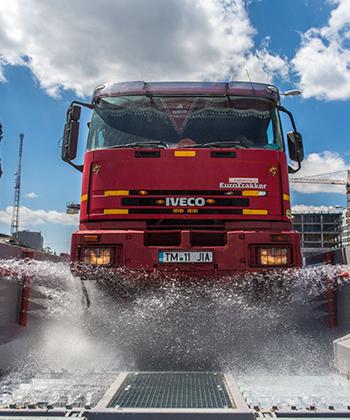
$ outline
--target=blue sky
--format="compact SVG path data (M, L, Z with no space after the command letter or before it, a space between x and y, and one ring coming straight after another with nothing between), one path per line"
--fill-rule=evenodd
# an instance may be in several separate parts
M349 154L350 47L350 5L348 0L231 0L113 0L105 0L98 5L91 0L41 2L37 0L29 0L19 8L19 0L14 0L0 10L0 120L4 127L4 138L1 145L3 176L0 181L0 231L8 233L13 197L19 133L25 133L21 204L21 227L42 231L46 245L60 252L69 250L70 234L76 227L76 220L65 214L66 201L79 201L81 174L60 160L59 141L62 135L66 109L70 102L77 97L89 100L93 87L101 82L131 80L209 80L246 79L246 68L253 80L275 82L282 90L298 87L304 92L301 97L287 98L283 104L294 113L299 129L303 135L307 157L302 175L343 170L348 166ZM337 193L327 192L325 187L304 187L303 192L293 192L293 204L318 205L345 205L345 196L338 187ZM83 150L85 141L83 129L80 143Z

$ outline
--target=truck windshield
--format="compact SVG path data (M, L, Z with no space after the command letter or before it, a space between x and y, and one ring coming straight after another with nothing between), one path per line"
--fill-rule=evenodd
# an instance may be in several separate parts
M189 97L119 96L102 98L97 104L92 116L88 141L88 149L93 149L129 146L166 147L228 147L261 148L283 150L283 143L279 117L275 104L268 100L258 98L236 97Z

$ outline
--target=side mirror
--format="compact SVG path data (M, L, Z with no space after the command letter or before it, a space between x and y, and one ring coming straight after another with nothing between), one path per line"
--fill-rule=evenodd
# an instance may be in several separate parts
M288 148L290 157L290 159L299 163L303 161L304 159L304 154L302 136L299 132L295 131L292 131L287 133L288 144Z
M77 154L77 150L79 134L79 121L81 113L81 107L78 105L71 105L67 112L67 121L65 125L64 130L62 146L62 151L61 155L63 161L68 162L74 160Z

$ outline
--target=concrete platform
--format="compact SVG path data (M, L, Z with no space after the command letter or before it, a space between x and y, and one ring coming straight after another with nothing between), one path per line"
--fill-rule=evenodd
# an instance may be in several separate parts
M56 407L40 401L36 404L31 404L26 407L16 406L0 409L0 419L61 419L69 417L77 417L83 420L108 420L112 419L129 420L251 420L270 418L299 419L328 418L339 419L350 418L350 409L338 409L334 405L327 408L319 408L311 406L302 409L292 406L288 409L275 407L263 408L248 405L237 386L232 375L228 373L216 372L121 372L116 374L115 380L104 394L94 406L76 407L68 405L64 407ZM293 388L293 392L299 390Z

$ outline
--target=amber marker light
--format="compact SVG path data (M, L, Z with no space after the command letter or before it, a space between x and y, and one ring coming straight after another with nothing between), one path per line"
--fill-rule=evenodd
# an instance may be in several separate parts
M276 242L288 242L289 240L289 239L288 235L277 234L273 234L272 236L271 234L271 241Z
M194 150L188 150L190 151L184 150L175 150L174 152L174 156L177 157L195 157L196 155L196 151Z
M148 195L148 192L144 190L140 190L139 193L139 195Z
M158 205L164 205L165 204L165 200L161 199L159 199L155 201L155 204Z
M198 213L198 209L187 209L187 213Z
M84 242L97 242L99 240L99 236L97 235L83 235L83 238Z
M208 199L207 198L206 203L211 205L214 204L215 204L215 200L213 199Z
M175 208L174 210L173 208L173 213L184 213L184 209L179 208Z

